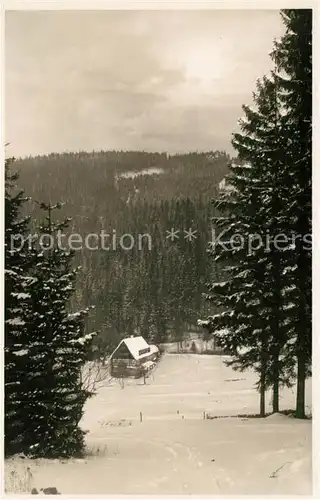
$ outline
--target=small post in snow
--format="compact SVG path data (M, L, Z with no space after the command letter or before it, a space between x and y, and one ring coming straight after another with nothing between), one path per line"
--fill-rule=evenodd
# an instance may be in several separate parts
M140 412L140 422L142 422L142 412Z

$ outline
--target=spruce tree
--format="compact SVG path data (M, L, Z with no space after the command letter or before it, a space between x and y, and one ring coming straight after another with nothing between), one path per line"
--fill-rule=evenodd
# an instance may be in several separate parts
M286 228L292 232L295 242L291 247L291 251L288 255L288 264L286 270L286 277L291 280L291 285L288 291L291 301L289 320L294 337L288 344L289 356L295 356L297 360L297 385L296 416L301 418L305 417L305 379L310 374L312 341L311 322L311 252L312 184L312 64L312 9L283 9L281 15L287 31L280 41L276 42L271 56L275 63L278 70L277 83L280 93L281 103L285 111L285 121L283 131L284 138L287 142L286 155L286 167L283 173L284 183L289 187L286 199L286 205L284 213Z
M285 285L285 279L282 273L284 258L282 250L273 242L283 228L283 192L280 175L283 163L282 115L279 103L274 75L269 78L265 77L257 82L257 91L253 94L255 107L242 106L246 116L240 121L242 133L234 134L232 143L237 151L240 162L231 166L231 173L228 179L234 189L226 191L220 200L216 201L216 207L229 215L215 219L216 223L224 229L224 236L231 239L221 252L221 245L217 245L217 261L224 260L226 264L225 271L227 279L222 286L218 283L211 288L215 295L207 297L222 308L222 315L215 315L209 322L209 328L217 335L221 345L234 356L228 364L239 370L253 367L259 375L258 386L260 390L260 414L265 415L265 392L268 387L273 386L273 411L279 411L279 384L290 384L293 376L292 363L284 363L284 348L288 337L284 309L286 301L282 292ZM237 235L242 246L235 250L232 242Z
M257 91L254 95L255 110L244 105L245 118L240 121L242 133L235 134L232 142L241 160L249 161L255 167L257 176L260 180L257 186L260 191L260 198L261 204L259 208L261 242L264 252L264 276L262 285L263 291L261 306L270 328L268 347L270 358L266 375L267 385L273 387L273 397L272 404L274 413L279 411L279 384L291 385L294 377L294 361L285 355L285 346L291 337L287 319L287 310L290 303L290 298L285 292L290 289L288 277L283 271L286 265L289 246L288 229L285 223L284 213L286 204L288 187L284 181L284 173L286 166L286 151L287 145L283 135L284 117L284 111L280 101L276 73L272 72L269 78L265 77L257 82Z
M53 222L52 211L61 208L60 204L53 206L42 203L41 207L47 214L45 221L39 226L39 236L43 236L38 253L38 260L34 273L35 280L32 286L28 320L29 330L26 362L28 393L24 408L27 421L27 435L25 441L25 453L37 457L68 457L81 455L84 450L84 431L78 426L83 413L83 407L90 393L84 389L81 383L81 371L89 355L89 348L93 335L84 333L84 320L90 309L85 309L73 314L69 314L70 299L74 291L77 269L70 269L73 253L67 248L63 248L58 244L57 231L64 232L70 221Z
M6 455L23 452L24 448L25 429L24 422L26 418L24 405L26 396L24 389L23 381L26 374L25 353L24 347L27 342L28 334L26 319L31 284L33 280L30 274L34 256L26 243L28 237L29 217L22 214L27 199L22 191L17 189L18 173L11 172L14 162L14 158L8 158L5 162L5 335L4 339L5 367L5 451Z
M207 298L215 304L221 311L208 319L206 326L216 337L223 348L232 355L232 359L226 363L237 370L242 371L250 367L254 369L258 375L257 385L260 392L260 413L263 417L265 413L265 393L267 386L267 371L269 360L268 349L270 340L270 327L268 323L267 306L264 302L264 280L266 273L266 268L263 247L258 247L249 251L251 234L261 234L261 228L260 197L265 187L257 175L258 165L246 164L231 164L228 180L233 189L224 191L215 203L221 214L214 219L215 225L223 231L218 235L217 240L212 242L214 257L217 263L224 263L223 268L225 279L210 286Z
M311 351L311 254L308 237L311 231L311 10L286 10L281 13L288 30L280 42L276 43L272 56L277 65L270 78L264 77L257 85L257 91L254 95L255 110L244 105L245 119L241 120L241 133L235 134L232 141L240 160L248 164L246 169L238 165L232 165L229 180L234 189L225 193L216 205L227 216L216 220L217 225L227 229L224 235L229 241L241 230L244 247L255 232L263 238L263 245L246 256L242 250L219 249L215 259L232 260L226 269L228 278L223 284L214 284L208 297L221 307L221 313L210 318L206 323L209 329L218 333L221 344L234 356L230 363L235 369L258 368L261 397L261 414L264 413L264 391L267 386L273 385L273 411L279 411L279 387L280 383L291 384L294 378L295 356L298 362L297 376L298 380L296 416L304 417L304 393L305 377L310 373ZM266 246L266 236L271 244ZM290 243L293 234L295 244ZM252 294L245 292L246 287Z

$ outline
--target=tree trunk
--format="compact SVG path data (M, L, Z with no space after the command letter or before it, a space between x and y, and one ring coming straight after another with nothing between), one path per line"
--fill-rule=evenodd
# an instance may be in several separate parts
M265 343L265 339L262 339L261 356L261 364L260 385L260 415L261 417L265 417L265 402L266 382L266 372L267 364L266 359L267 355Z
M308 291L306 287L305 271L306 265L303 252L300 249L300 259L298 260L299 272L299 287L301 294L299 305L299 313L298 334L296 350L297 360L297 383L296 406L296 417L301 419L305 418L305 381L306 375L307 355L306 348L307 350L306 337L307 333L309 330L307 310L307 303Z
M279 411L279 379L278 379L274 381L273 386L273 404L272 402L273 408L273 413L278 413Z
M305 418L305 355L302 350L298 355L298 359L297 382L296 406L296 417L301 419Z
M279 353L275 354L273 362L274 366L273 373L273 399L272 401L273 413L275 413L279 412Z
M261 374L260 393L260 415L261 417L265 417L265 375L263 374Z

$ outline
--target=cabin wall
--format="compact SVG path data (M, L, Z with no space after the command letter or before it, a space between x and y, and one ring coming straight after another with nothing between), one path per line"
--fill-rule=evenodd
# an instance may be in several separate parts
M112 377L119 378L124 378L137 375L139 371L139 365L132 359L112 359L111 362L111 367L110 374Z
M114 359L135 360L134 359L131 353L125 344L124 343L119 346L119 347L114 353L112 357Z
M119 353L115 358L114 356L111 361L111 365L110 376L117 378L122 378L134 376L141 376L141 365L147 361L157 361L159 354L157 353L152 353L136 361L133 357L119 358Z

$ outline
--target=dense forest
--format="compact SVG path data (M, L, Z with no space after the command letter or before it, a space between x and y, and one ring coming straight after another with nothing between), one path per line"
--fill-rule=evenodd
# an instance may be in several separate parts
M20 185L31 199L26 208L32 215L34 229L41 218L38 202L54 203L58 201L65 203L59 216L71 217L68 233L79 234L84 238L91 233L99 234L103 230L110 235L109 244L110 250L99 248L95 250L83 247L75 252L76 264L81 265L72 307L96 306L87 320L87 329L100 332L95 341L102 355L109 353L122 337L131 334L141 334L151 341L182 340L186 332L197 329L197 319L213 310L203 297L209 277L217 277L218 268L206 252L211 237L212 197L217 193L219 183L227 173L231 158L221 151L170 156L164 153L128 152L107 152L55 154L17 160L14 167L20 172ZM130 240L124 240L124 245L119 245L120 237L128 232L134 239L134 246L130 249ZM168 233L172 228L179 231L177 238L171 239ZM190 230L196 231L195 238L188 238L185 232ZM138 237L147 233L151 239L142 238L139 246Z

